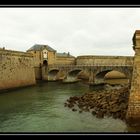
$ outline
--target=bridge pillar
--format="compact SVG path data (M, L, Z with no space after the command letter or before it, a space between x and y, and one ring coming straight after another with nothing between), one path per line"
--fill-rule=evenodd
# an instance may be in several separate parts
M129 125L132 126L140 126L140 30L137 30L134 35L133 39L133 43L134 47L133 48L135 52L134 60L133 71L131 85L129 100L128 104L128 108L126 116L126 120Z
M43 80L47 81L48 79L48 71L47 66L42 66L42 80Z
M89 85L94 85L94 78L95 78L94 74L92 70L90 70L89 79Z

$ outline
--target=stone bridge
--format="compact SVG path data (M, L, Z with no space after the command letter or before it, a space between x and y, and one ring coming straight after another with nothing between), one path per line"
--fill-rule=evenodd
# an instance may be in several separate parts
M136 30L136 31L133 37L133 48L135 52L135 55L133 59L132 60L133 62L131 63L128 58L124 59L122 58L122 61L124 65L122 65L121 61L119 61L121 58L112 58L112 61L110 57L109 58L105 57L105 58L101 60L99 57L98 59L96 58L98 57L89 59L90 58L83 57L78 60L80 62L77 64L83 64L84 61L85 63L86 64L91 63L91 60L93 65L73 65L69 66L63 65L64 66L56 65L51 65L47 67L42 67L42 78L45 80L51 80L51 78L54 80L58 79L62 76L63 77L62 80L64 81L68 81L72 76L72 80L76 79L77 75L80 71L85 71L89 73L89 83L93 84L100 83L104 82L104 75L110 71L115 70L123 73L127 76L126 77L130 79L130 94L128 103L128 107L126 115L126 120L130 126L140 126L140 30ZM103 61L107 63L106 64L106 65L101 65L102 62ZM118 65L115 64L115 60L117 61ZM94 65L95 63L100 65ZM112 63L109 66L108 64ZM108 59L106 61L104 59Z
M131 81L133 66L134 65L128 64L124 65L49 65L47 68L46 66L42 67L42 76L43 80L54 81L58 80L62 80L64 82L75 82L79 80L78 77L77 77L80 72L83 72L89 75L89 84L99 84L104 83L104 78L107 73L114 70L122 73Z

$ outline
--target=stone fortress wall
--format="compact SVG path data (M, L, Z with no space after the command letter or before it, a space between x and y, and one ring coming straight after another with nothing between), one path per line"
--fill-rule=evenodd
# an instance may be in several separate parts
M23 52L0 49L0 90L10 89L13 88L22 87L26 86L33 85L36 83L35 78L34 69L33 60L33 56L32 54Z
M86 66L93 65L97 65L101 66L104 65L109 66L116 65L133 65L133 61L134 57L128 56L95 56L97 55L91 56L89 55L85 56L81 56L75 57L71 55L69 54L71 53L57 53L57 51L50 47L51 46L45 45L35 44L35 45L25 52L14 51L10 50L5 50L4 48L0 48L0 90L5 89L20 87L25 86L32 85L36 83L36 80L42 80L47 79L49 71L47 73L46 71L50 66L54 65L65 66L69 65L70 66L76 66L81 65ZM59 72L60 77L63 77L64 73L62 70L61 72ZM89 78L88 74L90 73L85 73L84 71L84 77L86 74ZM124 77L122 74L118 77ZM112 73L115 75L119 75L117 74ZM82 77L82 73L81 71L81 75Z

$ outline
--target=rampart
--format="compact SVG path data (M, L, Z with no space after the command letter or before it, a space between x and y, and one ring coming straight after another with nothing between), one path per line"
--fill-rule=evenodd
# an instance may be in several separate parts
M23 52L15 51L10 50L0 49L0 90L10 89L14 88L27 86L32 85L34 85L36 83L35 78L33 63L33 58L32 54Z

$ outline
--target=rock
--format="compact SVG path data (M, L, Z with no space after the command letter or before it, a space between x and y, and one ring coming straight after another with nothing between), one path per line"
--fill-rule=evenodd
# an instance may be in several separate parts
M110 111L107 111L106 114L106 116L111 117L111 115L112 115Z
M64 106L67 107L69 105L66 103L64 103Z
M120 112L117 112L113 114L113 118L118 119L116 118L120 118Z
M104 116L103 112L99 111L96 115L97 118L103 118Z
M109 102L109 105L111 106L117 102L118 101L113 101Z
M121 103L120 106L121 109L126 109L128 105L129 104L123 103Z
M69 109L70 108L74 107L74 105L72 104L68 104Z
M84 109L85 112L89 112L90 110L87 108Z
M116 106L109 111L111 112L116 112L120 111L120 108L119 108Z
M111 89L109 84L109 88L104 90L99 90L88 93L85 94L80 97L75 96L68 99L67 100L68 103L63 104L67 107L72 108L72 111L76 111L78 110L73 108L75 106L79 107L79 113L82 113L82 111L90 112L93 114L91 115L96 115L97 118L102 118L105 116L111 117L111 116L116 119L116 118L120 118L120 119L124 120L126 115L126 111L128 106L129 88L123 85L117 87L119 88L115 89L115 86L111 87Z
M76 111L78 110L73 108L72 111Z
M96 115L96 111L94 111L96 110L92 111L92 115Z
M94 105L90 105L90 109L93 109L95 106Z

